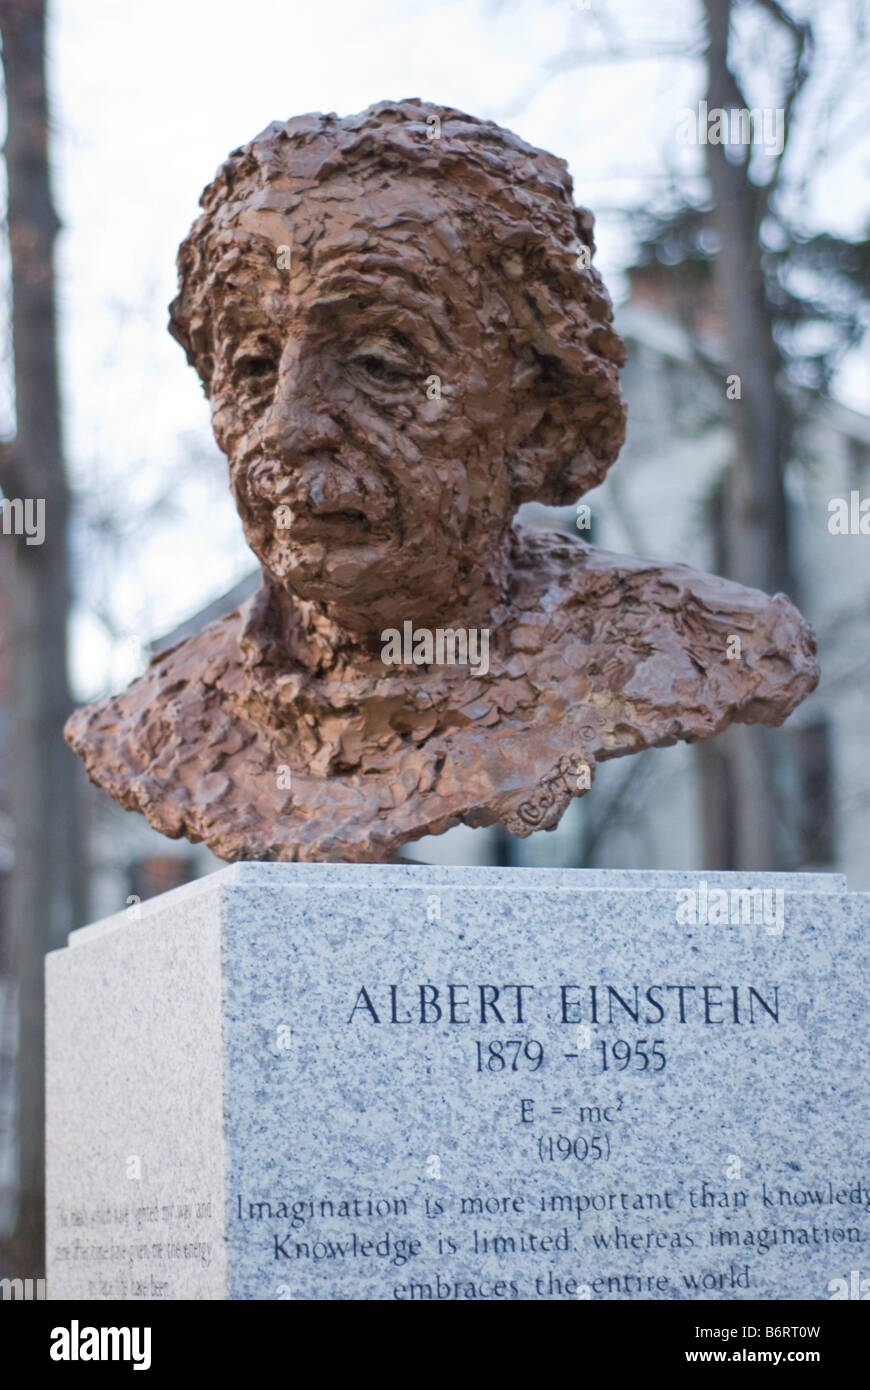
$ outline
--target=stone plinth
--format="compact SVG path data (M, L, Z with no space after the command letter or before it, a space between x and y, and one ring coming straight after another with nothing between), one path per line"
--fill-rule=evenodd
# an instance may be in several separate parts
M551 1299L829 1299L861 1264L870 1233L864 1033L868 1009L870 895L850 894L835 875L748 875L249 863L234 866L79 932L48 960L48 1294L54 1298L501 1300Z

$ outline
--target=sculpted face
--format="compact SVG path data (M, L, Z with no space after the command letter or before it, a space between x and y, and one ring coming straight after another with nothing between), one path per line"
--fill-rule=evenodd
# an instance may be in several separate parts
M231 484L249 542L271 580L290 597L297 624L328 620L351 637L365 639L409 619L433 627L483 624L509 592L509 526L518 505L529 499L564 505L600 482L622 443L625 416L617 379L624 348L612 327L610 301L591 260L592 215L574 206L566 165L491 124L413 100L379 104L354 117L309 115L274 124L230 156L202 197L203 212L179 250L179 293L170 310L170 328L197 369L211 402L215 437L230 461Z
M514 512L506 453L511 444L503 426L510 413L510 352L491 321L499 312L480 272L460 253L447 217L427 227L419 217L420 197L411 188L398 209L395 194L365 197L366 220L392 224L360 247L361 209L345 198L340 217L328 216L306 246L292 242L293 220L289 212L247 205L231 231L241 255L238 270L220 282L215 317L218 341L210 390L216 439L231 461L232 484L249 543L272 578L297 597L323 604L350 630L375 631L406 618L456 619L472 596L488 590L486 578ZM280 244L291 245L289 268L278 266Z

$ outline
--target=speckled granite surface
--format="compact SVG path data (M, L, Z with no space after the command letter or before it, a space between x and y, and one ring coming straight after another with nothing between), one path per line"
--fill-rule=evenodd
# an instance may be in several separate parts
M836 875L628 874L608 871L239 864L74 935L69 949L49 956L49 1297L226 1297L240 1299L827 1299L834 1281L861 1267L870 1229L867 1092L863 1056L868 1014L868 895L848 894Z

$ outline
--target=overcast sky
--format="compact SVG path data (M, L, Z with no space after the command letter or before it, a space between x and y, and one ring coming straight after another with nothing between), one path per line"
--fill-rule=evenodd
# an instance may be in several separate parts
M55 135L56 199L65 230L57 247L68 449L73 480L123 518L122 552L110 562L125 625L148 641L221 592L250 568L219 456L212 454L207 406L195 375L166 331L167 305L175 290L175 250L197 212L198 195L229 151L275 120L312 110L352 113L379 99L420 96L496 120L569 160L578 201L598 213L598 264L617 300L631 249L619 210L656 199L671 167L700 174L700 151L678 146L674 135L681 107L697 104L702 88L700 8L693 0L649 4L648 0L537 0L534 4L468 0L445 4L419 0L331 0L319 4L250 0L154 0L140 5L109 0L53 0L49 52ZM803 203L808 222L855 234L867 222L870 145L860 139L870 115L857 90L834 124L828 161L815 169ZM74 671L81 696L134 673L133 648L108 668L109 649L97 625L83 611L75 626ZM853 50L845 0L805 6L817 17L831 88L840 87ZM603 53L612 43L641 57L599 62L547 78L548 66L579 43ZM859 408L866 385L866 359L843 375L841 395ZM178 488L177 509L140 521L143 507L164 491L170 475ZM753 100L765 101L767 55L760 53ZM821 90L807 139L817 135L826 107ZM93 549L80 563L97 568Z

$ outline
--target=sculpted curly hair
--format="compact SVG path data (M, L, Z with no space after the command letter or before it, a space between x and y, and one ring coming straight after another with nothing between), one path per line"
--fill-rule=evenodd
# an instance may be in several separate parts
M170 307L170 331L184 348L208 395L221 328L217 311L220 281L233 263L229 232L252 198L262 207L283 208L293 217L294 241L310 245L330 201L364 199L366 186L396 178L419 189L421 209L437 205L432 221L421 218L421 230L435 229L460 274L472 246L476 263L491 268L491 291L508 312L491 316L492 330L501 334L514 362L512 380L520 445L511 461L513 496L517 504L532 499L563 506L602 481L624 438L625 410L618 386L618 367L624 363L624 346L612 326L612 305L597 270L587 264L594 250L592 213L573 204L572 183L565 161L533 147L497 125L444 106L412 99L380 102L353 116L311 114L273 123L249 143L232 152L199 200L203 210L178 252L179 292ZM377 250L377 234L362 206L359 224Z

